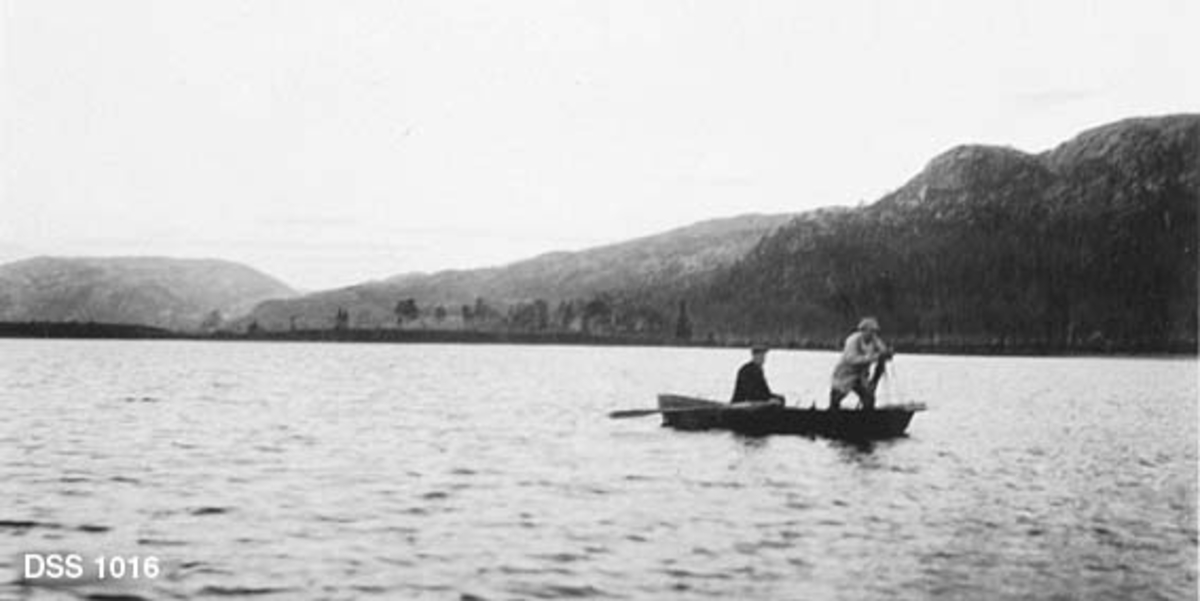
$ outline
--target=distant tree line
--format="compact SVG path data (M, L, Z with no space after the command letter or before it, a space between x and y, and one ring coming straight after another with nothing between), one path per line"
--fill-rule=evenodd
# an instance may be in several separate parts
M676 315L650 301L607 293L603 293L587 298L561 300L553 304L545 299L501 303L478 297L473 303L459 305L456 319L451 319L451 312L443 305L422 306L413 298L398 299L394 306L390 323L367 311L338 306L326 325L328 329L335 331L394 328L526 333L574 333L597 336L638 336L650 338L671 338L687 340L692 337L692 326L685 301L679 301ZM289 325L289 331L309 330L313 329L297 327L297 316L292 316Z

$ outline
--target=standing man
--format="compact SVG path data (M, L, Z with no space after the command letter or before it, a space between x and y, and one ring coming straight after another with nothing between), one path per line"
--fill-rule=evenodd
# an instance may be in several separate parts
M875 406L875 388L888 360L893 356L893 352L878 335L880 327L877 320L871 316L861 319L856 331L846 339L843 354L833 373L830 397L830 410L839 410L841 401L852 391L858 396L864 410L873 410ZM872 380L870 372L871 365L877 363L876 377Z
M735 403L778 400L781 405L784 401L784 396L773 393L767 384L763 370L768 348L762 345L751 348L751 360L742 366L738 372L731 403Z

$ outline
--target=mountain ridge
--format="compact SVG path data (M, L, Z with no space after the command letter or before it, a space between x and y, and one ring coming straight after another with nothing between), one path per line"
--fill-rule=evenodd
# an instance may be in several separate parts
M756 339L787 343L834 345L863 313L881 317L891 339L931 348L1114 350L1196 349L1197 332L1197 208L1200 203L1200 114L1132 118L1090 128L1047 150L1031 153L1005 146L961 144L936 155L902 185L870 204L771 215L751 214L707 220L658 233L578 251L553 251L498 266L407 274L304 295L288 290L261 297L245 317L224 323L226 329L462 329L483 332L558 332L722 342ZM70 319L95 319L98 314L67 310L86 293L45 301L48 308ZM145 303L101 287L99 296L124 307L126 324ZM8 276L0 265L0 320L12 312ZM168 288L152 284L142 291L162 303L179 301ZM159 317L136 321L150 326L171 322Z
M1196 347L1197 206L1200 202L1200 114L1130 119L1089 129L1048 151L1036 155L1005 147L962 145L940 154L900 187L874 203L817 223L805 217L765 238L747 258L719 278L711 289L693 292L709 301L697 307L699 322L714 329L731 322L730 335L772 336L783 330L789 337L836 340L863 314L878 314L897 338L936 346L949 343L990 347L1128 349ZM741 302L736 292L749 288L760 293L754 302Z

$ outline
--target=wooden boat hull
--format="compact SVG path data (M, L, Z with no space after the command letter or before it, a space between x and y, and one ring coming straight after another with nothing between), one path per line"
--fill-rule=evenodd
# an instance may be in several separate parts
M722 429L750 435L795 434L850 440L878 440L903 436L915 412L923 410L924 405L905 405L881 407L872 411L850 410L832 411L820 409L785 407L769 403L746 403L734 405L679 395L663 394L658 399L659 409L663 411L663 426L683 430L699 430Z

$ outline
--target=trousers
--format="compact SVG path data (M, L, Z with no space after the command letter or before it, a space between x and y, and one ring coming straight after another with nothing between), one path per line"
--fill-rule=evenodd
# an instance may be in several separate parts
M864 410L873 410L875 407L875 391L865 382L860 380L854 383L850 390L840 390L837 388L831 388L829 406L830 410L839 410L841 402L850 392L854 392L859 398Z

